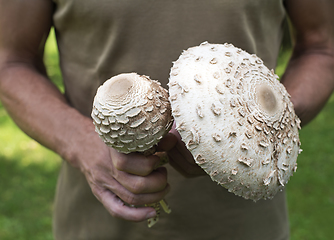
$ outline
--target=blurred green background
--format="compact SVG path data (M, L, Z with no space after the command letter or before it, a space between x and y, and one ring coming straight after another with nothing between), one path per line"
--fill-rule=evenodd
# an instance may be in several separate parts
M62 160L52 152L46 149L20 131L9 117L0 102L0 240L52 240L52 220L53 200L58 171ZM334 131L334 97L332 96L323 111L308 125L300 131L303 152L298 159L298 169L287 186L291 233L291 240L329 240L334 239ZM61 75L59 70L57 49L54 38L54 32L51 33L46 46L45 59L49 75L54 83L62 89ZM290 54L289 49L282 49L276 71L279 76L283 73Z

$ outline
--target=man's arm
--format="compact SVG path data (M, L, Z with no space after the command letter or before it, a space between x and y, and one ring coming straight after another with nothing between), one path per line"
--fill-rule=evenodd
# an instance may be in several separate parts
M285 0L287 12L293 27L294 47L292 56L281 81L285 86L290 94L295 107L295 111L302 121L302 125L305 125L315 117L323 107L333 91L334 87L334 50L333 27L334 23L332 15L334 9L332 0Z
M169 189L166 172L164 168L153 169L159 161L159 157L153 156L145 157L139 154L121 154L105 146L96 133L91 119L82 115L77 111L68 105L65 98L47 78L42 59L44 44L52 23L53 4L51 0L0 0L0 99L10 115L20 128L30 136L45 146L59 154L72 165L80 169L85 175L93 193L113 216L132 221L141 221L153 216L155 212L153 208L129 208L119 198L130 204L136 205L157 202L165 196Z

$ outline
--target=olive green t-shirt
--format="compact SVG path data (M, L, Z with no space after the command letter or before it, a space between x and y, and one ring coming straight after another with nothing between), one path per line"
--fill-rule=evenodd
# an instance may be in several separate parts
M269 68L274 68L279 50L282 36L282 29L285 13L282 0L101 0L97 1L83 0L55 0L54 24L60 53L60 63L65 85L65 94L70 104L84 115L90 116L93 99L99 85L112 76L122 73L135 72L149 76L153 79L158 80L166 87L172 62L176 60L183 50L206 41L213 43L230 43L251 53L256 53ZM279 192L273 200L261 200L255 203L234 195L215 183L207 176L187 179L168 166L168 178L172 191L165 197L173 212L169 215L162 213L160 220L153 228L149 229L146 222L133 223L113 218L93 195L82 173L64 161L60 172L55 202L54 221L54 234L56 240L120 240L124 239L139 240L202 240L219 239L276 240L289 239L289 230L287 212L284 192Z

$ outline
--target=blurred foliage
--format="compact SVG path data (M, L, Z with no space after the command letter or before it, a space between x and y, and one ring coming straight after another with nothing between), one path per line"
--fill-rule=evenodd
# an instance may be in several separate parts
M309 124L300 131L301 145L302 149L304 150L298 159L298 169L287 186L291 231L292 240L302 239L305 240L328 240L333 239L334 234L334 230L333 226L334 222L334 163L334 136L333 132L334 128L334 98L333 94L329 101L321 113Z
M52 213L53 201L56 183L61 160L56 154L45 148L24 134L15 124L8 115L0 102L0 198L0 240L52 240ZM47 43L45 51L45 60L48 73L51 77L54 83L62 90L61 76L58 65L58 59L57 48L54 39L54 32L51 32L50 38Z
M45 63L48 75L52 82L59 88L61 92L64 92L64 88L63 81L61 73L59 66L59 61L58 48L57 44L55 40L56 36L55 35L55 31L52 29L49 35L49 37L46 43L45 49L44 62Z

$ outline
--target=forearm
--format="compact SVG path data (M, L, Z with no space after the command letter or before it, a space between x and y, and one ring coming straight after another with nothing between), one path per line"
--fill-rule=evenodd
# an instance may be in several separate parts
M293 55L289 63L285 73L280 81L284 84L291 96L291 99L294 105L296 113L300 118L302 122L302 125L305 125L313 119L318 114L325 104L333 91L334 87L334 60L333 53L330 49L325 51L320 50L318 51L303 52Z
M311 0L286 0L284 3L290 20L293 32L292 33L294 40L294 47L292 57L288 65L285 73L281 81L286 87L291 96L297 114L302 121L302 125L306 124L316 116L325 104L334 89L334 37L333 28L334 18L331 10L333 5L333 0L323 0L319 1Z
M95 131L90 118L85 117L68 105L65 98L51 82L32 65L22 62L7 62L2 61L0 73L0 97L3 104L12 118L21 129L31 137L39 142L43 145L59 154L76 165L74 154L74 148L69 143L75 145L77 141L76 138L89 131Z

